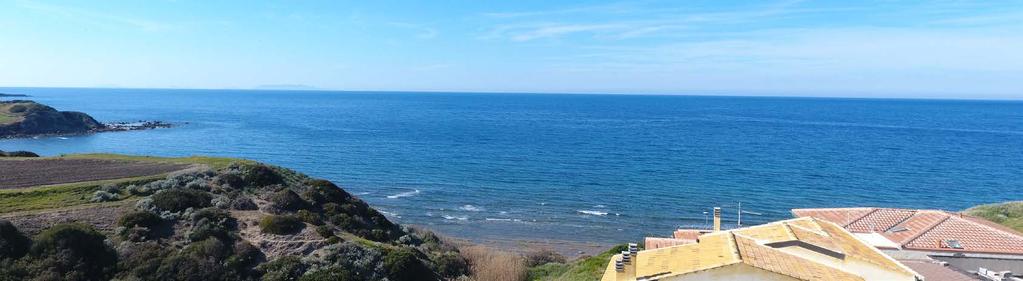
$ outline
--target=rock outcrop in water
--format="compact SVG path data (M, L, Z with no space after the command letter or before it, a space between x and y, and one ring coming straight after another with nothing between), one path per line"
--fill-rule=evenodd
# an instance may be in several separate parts
M51 107L28 100L14 100L10 101L0 101L0 139L42 136L75 135L102 132L108 132L142 130L172 127L170 123L159 121L150 121L142 120L130 122L101 123L89 115L81 112L59 111Z
M31 101L23 100L14 100L12 101L0 101L0 138L5 138L42 135L80 134L98 131L107 127L87 114L79 112L59 111L51 107Z

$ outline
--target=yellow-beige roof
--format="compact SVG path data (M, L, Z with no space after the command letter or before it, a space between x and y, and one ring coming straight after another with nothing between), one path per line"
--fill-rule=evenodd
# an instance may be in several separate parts
M860 276L831 264L813 260L798 252L783 251L775 247L799 244L841 259L854 259L900 275L918 276L915 272L859 240L842 228L829 222L806 217L740 229L710 233L699 236L698 243L666 247L638 252L631 263L621 272L616 271L615 263L622 255L613 256L601 281L628 281L646 279L662 279L666 277L688 274L731 265L742 264L801 280L865 280Z

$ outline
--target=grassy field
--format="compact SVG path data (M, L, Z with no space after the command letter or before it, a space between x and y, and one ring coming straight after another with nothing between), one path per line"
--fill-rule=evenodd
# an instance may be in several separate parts
M983 218L1001 224L1021 232L1023 232L1023 201L1019 201L1015 202L1010 202L977 206L966 210L966 214Z
M161 157L143 156L134 156L114 154L74 154L72 155L63 155L59 158L80 159L94 159L115 160L142 161L181 164L201 164L209 166L214 169L218 169L225 168L233 163L255 163L255 161L235 158L197 156L174 158Z
M52 209L89 204L94 192L104 185L111 184L141 184L165 178L167 173L157 175L73 183L0 190L0 213ZM52 159L57 158L80 159L92 159L138 161L181 164L203 164L215 169L224 168L235 162L250 162L252 161L228 158L200 157L170 158L120 155L112 154L77 154L58 157L38 158L34 159ZM0 160L1 161L33 161L33 157L22 159ZM127 194L122 194L121 201L132 198Z
M600 280L612 256L617 253L627 250L627 245L620 245L596 256L580 259L566 264L552 263L531 268L530 267L528 280L533 281L587 281Z
M89 203L94 193L103 185L119 183L134 184L142 184L164 178L164 175L99 181L40 187L0 190L0 213L52 209L75 206ZM121 200L130 199L130 194L121 194Z

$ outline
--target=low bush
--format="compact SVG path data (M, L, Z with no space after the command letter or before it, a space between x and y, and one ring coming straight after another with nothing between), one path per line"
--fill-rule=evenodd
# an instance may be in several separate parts
M299 210L296 214L301 221L314 225L322 225L324 224L319 214L311 212L307 210Z
M284 189L270 195L269 200L273 206L281 210L290 211L296 211L300 209L305 208L308 204L297 194L289 189Z
M469 273L469 267L466 259L456 252L447 252L433 258L432 261L435 266L436 272L449 279L454 279L458 277Z
M207 193L202 191L187 189L170 189L158 192L151 197L154 206L161 210L176 212L187 210L189 208L202 208L210 206L212 197Z
M331 267L315 271L314 271L301 277L298 281L349 281L360 280L353 274L349 271L343 268L339 267Z
M138 211L136 212L130 212L125 214L117 220L118 226L126 227L128 228L135 227L139 227L152 228L162 223L163 221L161 217L155 214L147 211Z
M265 257L259 249L247 242L243 241L234 244L233 253L226 261L226 266L230 269L245 276L254 275L259 275L254 269Z
M237 210L254 210L258 209L258 207L251 198L240 196L232 200L231 204L231 208Z
M29 274L44 280L106 280L110 278L116 269L117 259L117 253L105 243L106 238L90 226L81 224L64 224L51 227L36 236L29 252Z
M284 184L284 178L277 173L274 169L268 166L260 164L241 164L234 167L240 172L240 176L245 184L252 187L264 187L279 184Z
M11 223L5 220L0 220L0 260L9 259L16 259L22 257L28 252L30 243L31 243L30 239L23 234Z
M533 251L525 255L525 259L527 267L533 267L550 263L566 263L566 258L559 253L550 249L541 249L536 251Z
M223 241L229 241L234 240L234 236L231 230L236 229L237 221L227 212L223 210L215 208L206 208L195 212L191 215L192 226L188 234L189 240L194 241L204 240L211 237L214 237Z
M123 248L119 257L118 266L123 271L118 274L118 279L125 280L144 280L156 273L162 261L170 252L156 242L145 242L143 243L132 243Z
M283 235L296 233L302 230L306 226L303 222L294 216L282 215L270 215L262 218L260 222L261 232L266 233Z
M291 281L298 280L305 273L309 266L301 262L301 259L295 256L284 256L276 260L265 263L256 268L258 272L262 273L262 281Z
M388 280L399 281L434 280L438 280L437 276L426 267L416 256L416 251L406 247L403 247L398 249L389 251L383 258L383 265L388 275Z
M317 226L316 230L317 234L318 234L325 239L328 239L335 236L334 230L330 226L324 225L319 225L321 226Z
M10 107L8 110L11 113L21 113L26 111L27 109L28 108L24 105L18 104Z

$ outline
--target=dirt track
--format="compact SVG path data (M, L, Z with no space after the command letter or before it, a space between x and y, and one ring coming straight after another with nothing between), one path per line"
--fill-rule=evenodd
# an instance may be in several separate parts
M40 159L38 160L0 160L0 189L7 189L46 185L113 179L155 175L185 169L190 165L129 161L86 159Z

